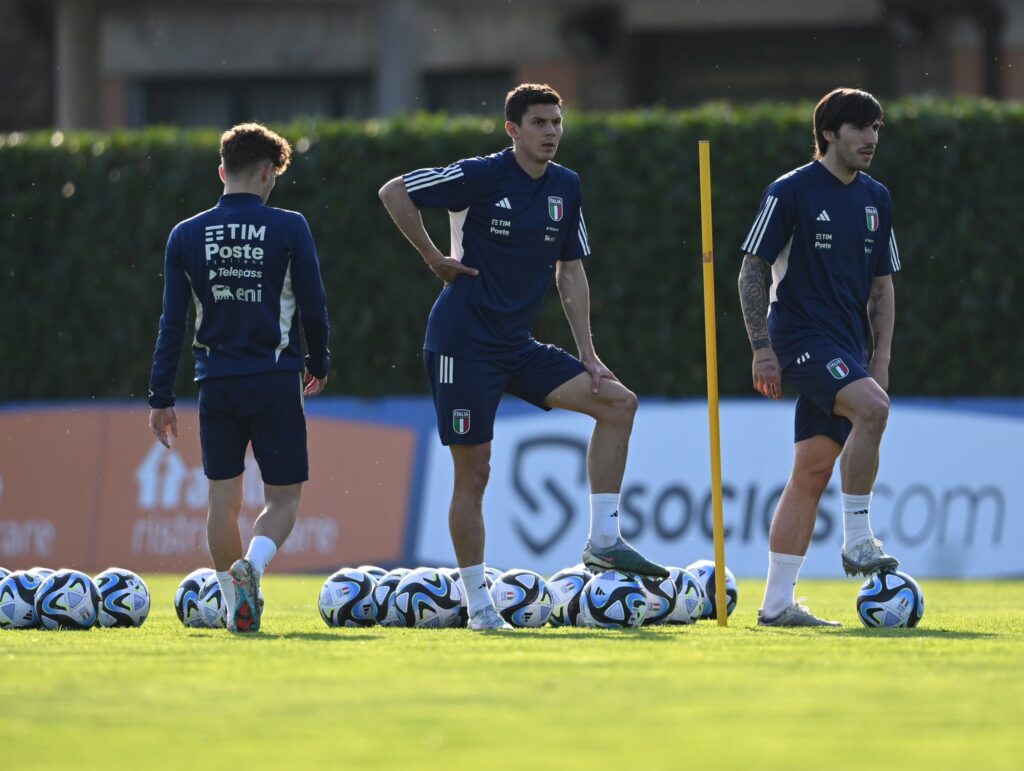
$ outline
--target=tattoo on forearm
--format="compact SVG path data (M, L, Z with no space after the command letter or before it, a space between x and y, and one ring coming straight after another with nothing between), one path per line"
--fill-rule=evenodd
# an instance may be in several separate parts
M746 255L743 261L738 282L741 306L748 337L754 350L771 346L771 342L767 327L768 295L767 288L771 270L769 265L761 259L752 255Z

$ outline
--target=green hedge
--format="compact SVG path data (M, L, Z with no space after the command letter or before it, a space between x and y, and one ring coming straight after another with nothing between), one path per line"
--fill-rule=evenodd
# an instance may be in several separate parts
M217 201L217 132L157 128L139 132L8 135L0 138L0 271L3 330L0 341L0 400L144 396L160 310L162 256L167 233L176 222ZM593 256L588 260L596 350L626 383L640 394L701 395L705 385L696 141L712 140L720 383L722 395L750 395L750 357L735 288L740 246L767 183L809 157L811 104L744 107L709 105L696 110L589 115L569 112L559 161L581 172ZM896 277L897 321L891 375L895 394L1024 394L1019 351L1022 314L1013 299L1024 275L1019 249L1024 105L983 102L907 101L890 104L873 173L893 192L903 271ZM426 392L420 350L426 317L439 285L394 228L375 193L384 181L406 170L499 150L508 144L501 121L422 116L391 121L308 123L284 128L299 152L270 202L306 213L318 243L333 325L333 392L369 396ZM535 329L538 338L574 349L554 289ZM427 222L441 247L447 245L447 218L432 212ZM178 381L179 395L194 394L187 350Z

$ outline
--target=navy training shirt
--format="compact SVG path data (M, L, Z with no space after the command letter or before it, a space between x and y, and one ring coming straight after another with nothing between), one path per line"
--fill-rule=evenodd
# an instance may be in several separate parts
M176 225L170 233L165 255L163 308L151 375L149 404L156 409L175 405L173 386L186 326L187 312L190 300L196 311L196 333L192 344L197 382L210 378L307 369L317 378L327 375L330 365L328 316L318 257L308 223L300 213L269 207L255 194L241 193L222 196L216 206ZM299 308L309 354L303 362L299 336Z
M579 176L573 171L550 162L541 178L533 179L518 165L511 148L493 155L461 160L447 167L422 169L403 175L406 189L417 208L448 208L451 228L451 256L480 271L478 276L462 275L440 292L428 319L424 350L463 358L492 359L515 353L534 341L530 329L541 307L558 260L575 260L591 254L582 213Z
M892 201L887 188L861 171L848 186L815 160L779 178L766 189L756 219L741 249L763 259L772 266L768 328L773 348L783 368L802 352L801 341L810 336L824 334L866 361L869 324L866 310L873 278L894 273L901 268L893 227Z

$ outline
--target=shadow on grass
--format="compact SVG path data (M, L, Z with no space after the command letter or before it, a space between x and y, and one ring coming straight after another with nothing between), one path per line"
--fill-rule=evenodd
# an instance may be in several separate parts
M587 639L596 639L620 642L672 642L678 638L651 630L643 628L615 629L602 629L574 627L567 629L565 634L552 635L550 627L538 628L519 628L512 631L507 631L496 630L488 632L476 632L490 637L517 638L527 637L532 639L563 643L568 640Z
M979 639L1000 637L997 633L939 629L931 628L860 628L846 627L831 633L838 636L849 637L879 637L889 639L919 638L956 639Z

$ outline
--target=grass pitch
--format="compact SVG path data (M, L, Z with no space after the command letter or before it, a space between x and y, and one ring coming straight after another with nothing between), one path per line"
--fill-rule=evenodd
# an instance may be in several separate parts
M523 630L503 635L481 635L462 630L328 629L315 610L321 578L270 576L264 583L267 605L263 634L250 637L180 627L171 604L178 576L145 576L155 601L151 617L141 629L74 632L0 631L0 765L5 769L42 768L510 768L762 769L769 768L1019 769L1024 751L1024 582L922 581L927 607L920 629L884 631L864 629L854 616L857 581L801 581L812 610L845 623L841 630L757 629L755 622L764 582L741 579L739 607L725 630L708 621L687 627L656 627L626 632L579 629Z

